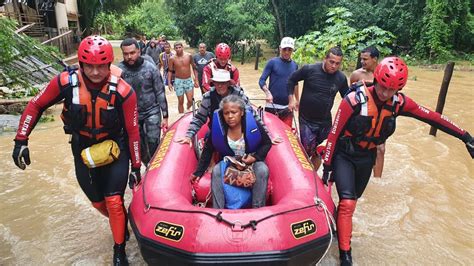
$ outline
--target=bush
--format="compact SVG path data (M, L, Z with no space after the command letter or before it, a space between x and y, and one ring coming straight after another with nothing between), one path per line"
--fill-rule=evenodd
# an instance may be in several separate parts
M353 14L345 8L340 7L330 8L327 14L328 18L326 21L327 26L324 28L323 32L315 31L309 33L296 39L296 50L293 58L299 64L306 64L313 63L317 60L322 60L327 52L331 47L338 46L343 50L344 56L343 67L347 67L349 63L357 60L358 54L361 50L369 46L374 46L380 51L381 55L386 55L391 54L392 50L389 46L393 41L395 37L393 34L376 26L367 27L361 30L357 30L349 25L352 20Z
M8 85L14 88L18 87L26 89L28 95L33 95L34 91L31 83L25 78L31 76L31 69L21 69L14 67L13 63L17 60L21 59L27 56L34 56L46 64L50 64L59 71L62 70L62 66L57 63L57 58L62 58L63 56L56 47L40 44L37 40L25 35L15 33L17 22L6 18L0 18L0 86ZM13 93L13 96L24 97L24 93Z

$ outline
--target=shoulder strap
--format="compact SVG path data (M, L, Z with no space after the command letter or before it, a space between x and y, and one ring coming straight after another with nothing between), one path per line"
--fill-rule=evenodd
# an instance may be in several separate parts
M355 97L356 100L360 106L361 109L360 112L361 115L366 116L368 115L368 106L367 102L368 98L365 87L362 83L362 86L359 86L356 88Z

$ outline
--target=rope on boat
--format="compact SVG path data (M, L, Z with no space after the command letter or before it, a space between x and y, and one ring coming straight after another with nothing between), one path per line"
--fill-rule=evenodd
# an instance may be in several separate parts
M145 192L145 185L147 180L146 175L143 179L142 192L143 190L143 201L145 205L144 212L146 213L151 209L159 210L164 211L170 212L185 213L194 213L203 214L214 218L219 222L223 222L228 225L232 227L236 224L227 220L222 217L222 211L221 211L216 214L211 213L209 212L197 210L183 210L177 209L165 208L154 206L153 206L147 202Z
M330 234L330 242L324 254L318 263L322 260L322 259L327 253L332 243L333 237L333 225L335 229L336 224L333 217L327 207L323 200L322 201L319 197L316 170L313 168L312 170L316 188L314 200L315 204L310 205L298 208L292 209L269 215L258 220L250 220L247 224L241 225L241 229L245 229L251 227L255 231L257 228L258 223L277 216L310 208L315 207L318 211L322 211L324 212ZM163 211L183 213L194 213L203 214L215 218L219 222L223 222L231 227L235 227L236 224L227 220L222 217L222 211L220 211L216 214L204 211L194 210L183 210L151 206L151 204L147 203L145 193L145 183L147 179L146 176L143 181L142 189L143 191L143 199L145 206L144 212L148 212L150 209L154 209ZM295 125L297 133L299 133L296 120L293 114L293 121ZM210 192L206 197L206 205L199 207L205 207L207 204L207 202L210 198ZM304 152L305 156L309 162L310 160L309 156ZM298 141L301 145L300 139L298 137ZM195 112L193 109L193 116ZM263 107L261 111L263 111ZM194 103L193 108L194 110Z
M325 257L329 250L332 244L333 240L333 228L337 227L336 226L336 223L333 216L332 215L328 209L325 203L319 198L315 197L314 200L315 204L320 207L323 208L325 215L325 216L327 223L328 229L330 233L330 240L329 244L326 249L323 255L316 264L316 265L320 263L323 258Z

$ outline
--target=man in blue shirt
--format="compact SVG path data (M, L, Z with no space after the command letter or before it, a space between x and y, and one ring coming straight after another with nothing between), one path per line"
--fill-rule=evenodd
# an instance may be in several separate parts
M291 58L294 47L294 39L289 37L284 37L281 41L279 49L280 49L280 56L270 59L267 63L259 80L259 85L266 95L266 104L265 111L275 114L284 122L291 127L293 118L293 109L288 108L289 101L289 97L293 97L298 94L298 83L294 87L294 95L290 95L288 94L287 84L289 76L298 69L297 65ZM267 86L266 81L269 76L270 78L269 85Z

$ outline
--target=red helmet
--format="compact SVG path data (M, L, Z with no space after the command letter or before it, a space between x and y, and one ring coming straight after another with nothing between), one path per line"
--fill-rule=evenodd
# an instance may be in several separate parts
M225 43L220 43L216 46L215 53L217 59L222 59L226 60L230 59L231 53L231 48Z
M102 37L97 35L89 36L82 40L79 46L78 51L78 58L79 62L96 65L99 64L103 64L112 63L114 59L113 48L109 41Z
M408 76L408 68L404 61L400 58L396 57L386 57L378 64L374 72L374 77L378 83L387 88L397 90L401 90L406 84Z

